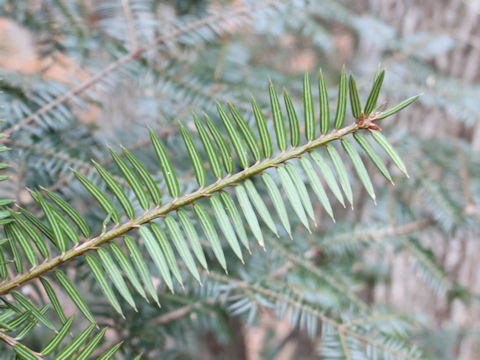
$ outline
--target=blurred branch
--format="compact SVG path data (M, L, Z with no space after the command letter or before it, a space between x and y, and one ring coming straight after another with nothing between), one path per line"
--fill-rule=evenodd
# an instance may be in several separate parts
M121 0L122 5L128 30L131 47L132 51L135 51L138 47L138 43L137 32L136 34L133 16L130 5L129 0Z
M205 276L213 280L233 285L243 290L249 290L262 295L273 300L281 301L295 308L300 309L316 317L326 324L331 326L340 334L346 335L389 353L399 358L411 360L419 359L419 356L412 356L399 350L396 346L390 346L379 341L368 337L355 330L349 328L306 303L294 299L286 294L280 293L272 289L256 284L254 285L247 282L211 272L201 271Z
M41 146L34 144L21 142L16 140L8 139L7 144L13 147L22 148L26 150L30 150L37 154L43 154L49 157L53 157L76 166L80 169L88 169L92 166L80 159L76 159L68 154L52 149L45 148Z
M337 290L341 294L345 295L350 301L360 308L366 311L369 309L368 305L364 302L354 293L349 289L339 282L339 281L323 271L317 266L306 259L305 257L301 258L295 254L292 250L288 250L279 242L273 240L267 236L266 241L278 251L282 253L287 259L293 263L298 265L328 283L332 288Z
M390 236L398 236L408 234L420 230L424 229L431 226L435 223L433 219L425 219L416 221L397 226L390 226L379 229L372 230L368 230L352 236L351 232L343 236L341 235L335 236L333 241L316 244L316 247L321 250L332 246L343 241L347 241L351 242L356 241L365 241L370 240L377 241L385 237Z
M186 305L162 315L156 318L153 322L154 325L166 324L180 319L190 314L194 308L194 306L192 305Z
M161 44L164 44L186 33L203 26L209 26L225 19L237 16L254 14L256 10L267 7L279 2L283 2L285 0L263 0L252 6L237 7L229 11L219 11L215 14L190 23L182 27L161 35L151 42L141 47L132 50L124 56L113 62L102 70L79 84L72 89L59 96L16 124L4 130L5 137L0 139L0 143L4 143L8 137L23 127L28 125L33 122L40 116L47 113L53 109L86 90L100 81L111 73L116 71L123 65L133 60L138 58L144 53Z

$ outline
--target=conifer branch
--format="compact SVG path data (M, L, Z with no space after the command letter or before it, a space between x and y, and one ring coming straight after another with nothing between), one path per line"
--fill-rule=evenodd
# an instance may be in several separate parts
M368 129L376 119L372 117L362 122L356 122L342 129L332 131L332 132L302 146L290 149L281 153L277 156L255 164L238 173L227 176L211 185L198 189L196 192L190 193L175 199L169 203L149 211L142 215L112 229L94 238L88 240L74 247L62 254L56 257L31 268L27 273L20 274L14 278L0 283L0 295L4 295L31 280L40 276L64 263L124 234L141 225L163 216L177 209L201 199L210 196L214 193L264 171L269 168L275 167L287 161L300 156L316 148L355 132L361 129Z

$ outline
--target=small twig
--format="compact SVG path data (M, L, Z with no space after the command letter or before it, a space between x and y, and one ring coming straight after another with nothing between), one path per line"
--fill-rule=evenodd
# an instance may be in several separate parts
M156 325L162 324L166 324L180 319L190 314L194 307L191 305L186 305L162 315L156 318L155 319L152 323Z
M338 333L341 344L346 360L351 360L352 358L350 352L350 351L346 342L346 339L344 335L344 332L339 330Z
M35 144L18 141L11 139L9 139L5 142L9 145L13 147L21 148L34 151L37 155L37 153L43 154L49 157L53 157L69 163L76 166L81 169L87 169L91 167L91 165L84 161L80 159L74 158L65 153L58 151L53 150L42 147Z
M475 207L475 203L470 187L470 175L467 162L467 159L465 155L461 150L457 143L455 147L457 158L458 156L460 167L460 174L463 192L465 200L465 212L468 212L468 209Z
M329 274L326 273L317 266L316 266L304 258L301 258L293 252L286 249L280 242L272 240L270 237L266 237L266 241L273 247L278 251L284 255L288 260L297 265L301 267L323 280L327 283L334 289L340 293L344 295L357 306L367 312L369 309L368 305L363 301L354 293Z
M269 288L264 287L260 285L254 285L247 282L218 274L212 272L208 273L202 271L203 274L210 279L225 283L234 285L243 290L248 289L274 300L281 301L291 306L313 315L325 323L335 328L338 334L346 335L354 338L366 344L369 344L377 348L388 352L400 358L413 360L420 358L417 356L412 356L397 349L374 339L368 337L352 329L346 327L332 318L326 315L309 304L296 300L285 294L281 293Z
M135 51L138 47L138 39L135 27L133 16L129 2L129 0L121 0L122 5L128 30L131 47L132 51Z
M355 240L361 241L372 240L377 241L385 237L390 236L398 236L408 234L434 225L434 221L431 219L425 219L416 221L397 226L390 226L376 230L368 231L368 230L353 237L349 234L344 236L340 235L334 241L321 243L322 244L316 244L316 247L321 250L332 246L344 240L350 241Z
M7 344L11 347L13 347L16 345L20 345L27 349L30 352L39 358L43 358L40 353L34 351L28 348L24 345L22 344L16 339L5 334L3 330L0 330L0 341L2 341Z
M376 315L360 317L347 322L342 325L346 327L346 328L350 328L356 325L360 325L365 323L369 323L375 321L381 320L396 319L400 318L404 315L398 314L374 314Z

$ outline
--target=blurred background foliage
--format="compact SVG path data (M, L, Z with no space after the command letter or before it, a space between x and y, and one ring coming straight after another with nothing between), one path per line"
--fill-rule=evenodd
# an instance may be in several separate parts
M268 103L267 79L287 89L300 105L303 73L316 74L321 67L333 96L343 64L354 73L364 98L379 66L387 68L382 101L392 104L419 92L424 94L415 105L382 123L382 128L401 152L411 176L407 180L396 174L394 188L379 177L374 179L377 191L377 205L368 200L365 191L357 188L354 211L337 206L334 224L324 216L311 234L296 230L293 243L284 236L278 241L267 241L267 253L255 249L244 265L232 258L229 277L211 276L202 288L192 283L174 295L164 295L161 312L146 303L137 313L126 314L127 321L116 319L106 303L97 301L93 289L90 300L112 330L107 333L111 342L129 338L124 345L124 355L143 352L146 358L261 359L410 358L372 349L362 356L359 343L349 343L350 354L343 353L341 339L315 314L315 308L339 312L345 321L357 321L368 336L377 337L380 328L393 337L379 340L394 349L404 350L396 335L405 336L430 359L480 359L480 274L476 257L480 255L479 231L480 171L479 81L480 77L480 0L341 0L251 0L0 0L0 68L3 129L14 134L7 140L11 179L0 190L28 209L34 205L25 188L45 187L56 190L94 224L101 223L102 215L90 207L84 190L73 180L69 168L91 173L90 158L110 166L107 144L118 149L119 143L135 151L144 163L152 165L156 160L150 148L146 128L150 126L163 138L181 178L183 191L196 188L184 152L173 151L183 142L177 131L179 121L194 130L191 112L215 113L215 101L233 103L252 119L249 104L252 93L265 109ZM83 265L68 270L88 289L88 272ZM373 310L363 319L348 309L353 303ZM278 293L276 301L255 286ZM309 305L296 306L287 299L299 299ZM30 342L44 343L41 332Z

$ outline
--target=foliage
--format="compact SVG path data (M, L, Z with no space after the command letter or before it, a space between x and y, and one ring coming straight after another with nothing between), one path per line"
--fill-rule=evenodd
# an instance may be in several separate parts
M426 228L443 235L460 234L476 226L466 208L478 200L471 198L469 202L443 185L466 169L474 180L479 169L467 146L446 144L436 152L438 142L411 137L403 143L380 130L385 120L419 99L424 105L433 99L414 96L388 107L379 93L384 81L388 94L413 95L419 88L416 83L387 78L382 68L374 74L370 88L343 69L318 74L313 87L308 71L302 81L272 66L260 66L252 59L259 54L234 37L248 26L257 42L272 47L287 30L294 27L322 49L331 49L330 37L321 22L333 20L365 32L367 19L356 17L340 3L325 0L323 8L299 1L285 2L272 0L217 3L173 1L176 15L169 19L164 13L170 6L154 0L46 1L36 7L33 1L3 1L4 14L47 38L42 57L64 54L91 71L70 82L5 72L3 85L4 120L2 143L12 148L5 157L12 166L11 178L25 183L15 201L2 199L0 216L4 233L0 248L0 334L5 358L39 359L135 358L176 358L197 356L204 334L213 334L217 343L228 344L239 334L235 320L248 325L258 322L259 314L273 309L279 320L288 317L291 326L306 330L311 339L320 339L317 353L327 359L397 358L414 359L430 356L415 338L424 324L410 314L401 314L371 301L368 294L374 284L388 282L382 257L390 249L411 254L416 270L438 296L469 302L477 295L450 278L431 250L418 239ZM82 122L82 110L91 111L101 107L106 124ZM407 44L387 39L392 51ZM12 197L12 183L7 181L3 191ZM117 96L125 100L136 112L114 100ZM333 90L330 86L335 71L340 76ZM294 14L287 20L278 22L278 14ZM285 84L288 89L279 94L277 84ZM397 186L374 187L387 181ZM444 161L454 155L462 161ZM369 196L377 206L364 202ZM270 76L267 92L262 89Z

